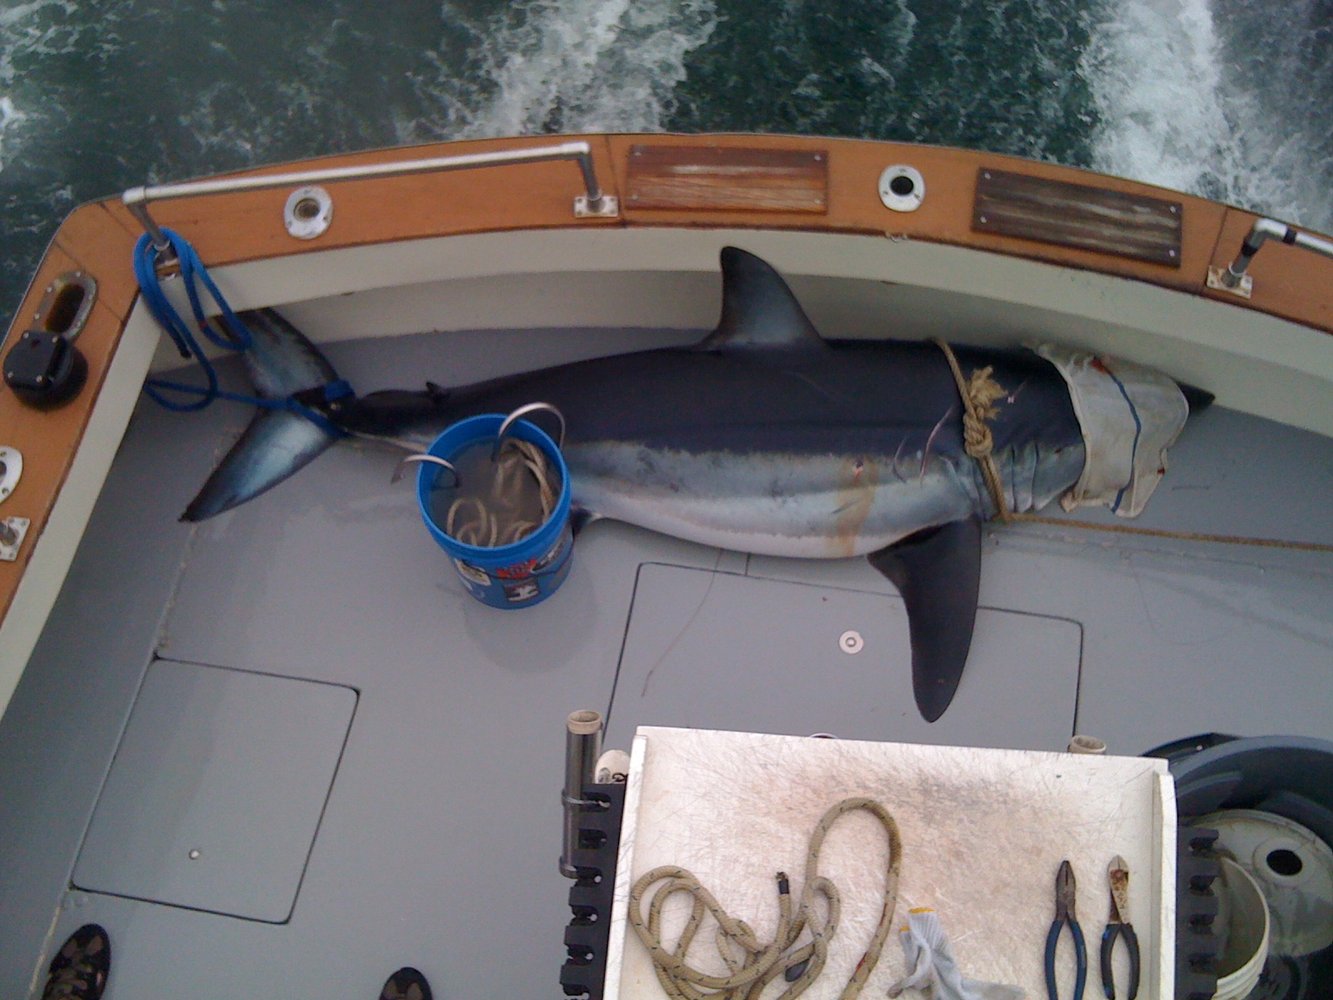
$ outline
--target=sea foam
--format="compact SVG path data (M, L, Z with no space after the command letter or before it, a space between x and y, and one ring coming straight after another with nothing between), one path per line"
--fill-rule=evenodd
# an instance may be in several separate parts
M1306 44L1333 26L1320 27L1318 5L1297 0L1282 3L1282 16L1265 0L1259 7L1251 0L1134 0L1106 7L1107 17L1095 27L1080 70L1091 89L1100 121L1093 137L1093 168L1231 203L1319 229L1333 229L1333 213L1325 193L1333 176L1325 109L1310 105L1323 91L1320 74L1327 78L1331 66ZM1269 36L1255 36L1256 22Z

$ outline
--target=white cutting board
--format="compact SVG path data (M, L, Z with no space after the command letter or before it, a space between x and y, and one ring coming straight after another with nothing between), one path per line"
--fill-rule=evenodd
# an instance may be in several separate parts
M1054 882L1061 860L1070 859L1077 879L1077 911L1089 952L1087 997L1100 995L1098 948L1109 910L1106 865L1118 853L1130 868L1130 914L1143 950L1142 1000L1173 995L1176 800L1166 762L1155 759L852 741L758 734L643 727L635 734L617 871L605 1000L646 1000L665 996L647 953L627 921L630 886L640 875L659 865L677 865L692 871L732 917L747 921L761 941L771 940L778 920L774 873L789 872L793 900L802 892L809 836L828 807L855 795L875 798L893 814L902 836L903 854L894 929L862 996L878 998L906 972L897 933L911 907L936 909L966 977L1020 985L1035 1000L1044 999L1043 948L1054 911ZM817 1000L839 997L873 933L881 905L888 848L884 832L874 817L859 811L840 818L825 840L818 872L832 879L842 895L843 916L823 973L802 997ZM690 953L693 963L724 976L706 925ZM1067 931L1057 954L1062 996L1072 996L1074 961ZM1117 949L1120 993L1128 982L1122 944ZM667 924L668 947L684 918L679 912ZM766 1000L787 986L780 978L763 994Z

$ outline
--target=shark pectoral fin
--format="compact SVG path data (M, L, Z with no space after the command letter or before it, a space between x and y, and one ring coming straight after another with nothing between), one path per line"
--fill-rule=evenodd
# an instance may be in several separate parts
M934 722L944 713L954 697L969 653L978 601L981 546L981 523L971 518L925 530L868 556L869 562L895 585L906 603L911 641L913 684L917 705L926 722Z
M180 518L186 522L198 522L239 505L278 484L305 466L338 439L305 416L286 410L260 410L206 482Z

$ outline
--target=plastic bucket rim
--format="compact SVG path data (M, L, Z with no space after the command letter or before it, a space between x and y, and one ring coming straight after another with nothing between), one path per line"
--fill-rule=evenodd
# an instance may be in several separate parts
M1215 996L1219 1000L1239 1000L1249 995L1258 981L1268 957L1271 931L1271 916L1262 890L1254 878L1237 862L1223 855L1218 861L1223 867L1228 894L1235 897L1235 885L1242 885L1258 899L1263 915L1262 929L1259 942L1251 956L1238 968L1223 976L1219 976Z

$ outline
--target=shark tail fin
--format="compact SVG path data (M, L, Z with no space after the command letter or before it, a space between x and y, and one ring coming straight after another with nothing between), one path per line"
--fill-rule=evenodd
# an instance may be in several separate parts
M294 405L289 407L259 408L247 428L218 465L180 518L186 522L200 522L248 501L293 475L346 434L322 413ZM239 314L254 338L243 359L259 400L288 401L310 394L323 395L324 388L340 382L331 364L303 334L272 309L264 309Z

